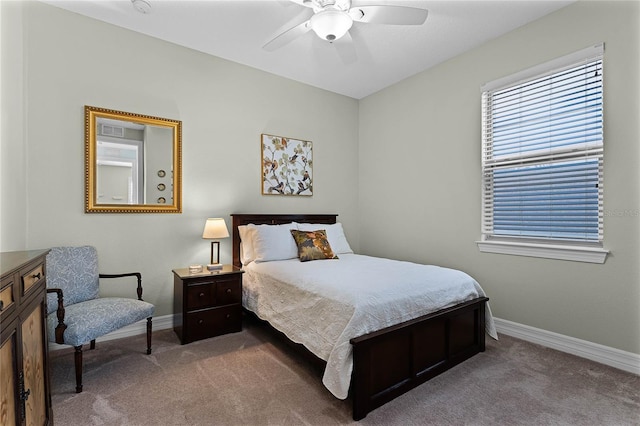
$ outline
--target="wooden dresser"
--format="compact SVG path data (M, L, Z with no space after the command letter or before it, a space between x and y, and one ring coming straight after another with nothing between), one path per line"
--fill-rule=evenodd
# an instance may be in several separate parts
M46 255L49 250L34 250L32 251L8 252L0 253L0 421L1 425L40 425L53 424L50 391L46 319Z
M174 313L177 317L174 329L183 344L215 336L242 330L242 270L232 265L224 265L223 269L211 272L206 269L202 272L193 274L186 268L173 270L174 276Z

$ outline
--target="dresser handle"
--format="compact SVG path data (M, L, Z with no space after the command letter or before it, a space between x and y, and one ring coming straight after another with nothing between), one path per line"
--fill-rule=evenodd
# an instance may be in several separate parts
M37 274L32 275L32 278L37 279L35 280L39 280L41 277L41 273L37 273Z
M30 389L25 390L24 387L25 387L24 378L24 373L20 372L18 379L18 399L20 404L22 416L24 418L26 418L26 402L28 399L31 392Z
M232 291L232 289L231 288L227 288L226 290L227 291L225 292L230 294Z

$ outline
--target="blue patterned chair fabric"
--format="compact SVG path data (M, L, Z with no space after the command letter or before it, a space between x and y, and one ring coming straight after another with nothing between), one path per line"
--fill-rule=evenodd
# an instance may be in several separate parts
M96 249L90 245L80 247L53 247L47 256L46 265L48 300L47 324L49 340L60 344L73 345L76 349L76 376L77 382L76 391L81 393L82 345L91 342L91 349L95 347L95 339L128 325L147 319L147 353L151 353L151 320L155 306L142 300L141 274L135 273L104 275L98 273L98 258ZM114 297L99 297L99 278L133 277L137 278L137 299Z

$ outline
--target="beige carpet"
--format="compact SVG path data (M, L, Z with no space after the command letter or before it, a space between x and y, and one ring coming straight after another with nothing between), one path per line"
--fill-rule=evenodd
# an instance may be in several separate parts
M100 343L94 351L85 350L84 393L74 394L73 350L55 351L50 354L54 424L60 425L331 425L352 423L350 401L338 401L321 385L321 373L279 340L261 324L246 320L244 331L181 346L172 330L154 332L153 353L145 356L145 336L140 336ZM505 336L498 343L489 338L486 351L372 412L359 425L640 425L640 378L635 375Z

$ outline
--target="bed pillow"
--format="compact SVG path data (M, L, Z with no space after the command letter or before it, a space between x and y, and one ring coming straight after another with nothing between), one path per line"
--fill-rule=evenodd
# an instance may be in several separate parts
M257 225L251 224L247 225L251 236L254 261L258 263L279 260L292 259L298 257L298 251L289 231L292 229L297 229L297 223L289 223L278 225Z
M311 231L321 229L326 230L327 238L332 249L335 254L352 254L353 252L347 240L341 223L338 223L332 224L324 224L302 223L298 223L298 229L304 231Z
M239 225L238 228L241 243L240 246L240 255L242 264L246 265L252 262L255 258L253 246L252 235L251 231L247 225Z
M290 231L297 246L298 256L301 262L325 259L339 259L334 253L327 238L326 231L324 230L306 231L292 230Z

